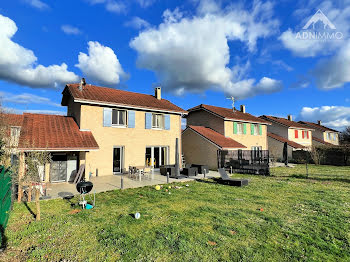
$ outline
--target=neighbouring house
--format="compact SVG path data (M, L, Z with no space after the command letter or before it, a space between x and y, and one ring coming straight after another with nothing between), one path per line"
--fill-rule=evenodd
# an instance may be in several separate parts
M288 159L293 159L292 153L296 150L309 150L312 145L312 132L314 129L307 126L303 124L293 121L291 114L286 118L288 119L272 116L262 115L260 118L270 122L272 124L268 126L268 145L271 156L278 160L283 160L283 148L285 143L287 143L288 155Z
M31 151L47 151L51 153L52 162L43 167L40 176L41 180L47 182L63 182L73 180L80 164L84 163L87 152L100 149L90 131L81 131L72 117L57 115L51 115L24 113L23 115L11 114L6 114L7 122L9 129L9 139L7 145L7 150L10 150L11 160L12 164L24 161L26 154Z
M319 119L318 123L314 123L305 121L299 121L299 123L303 124L315 130L312 132L312 141L313 145L339 145L339 132L333 129L331 129L325 126L321 125L321 121Z
M181 119L188 112L161 97L161 87L155 88L155 95L149 95L87 84L82 80L81 84L67 84L63 91L62 105L67 107L67 115L75 119L76 124L81 132L90 131L99 146L98 150L91 151L85 154L86 172L94 176L104 176L123 173L131 166L148 166L156 169L163 165L175 163L176 139L179 139L179 152L181 152Z
M198 164L208 164L211 169L216 169L218 166L218 150L226 150L230 151L245 150L250 150L260 152L267 149L267 126L269 122L245 112L245 105L241 106L240 110L201 104L188 110L187 121L187 127L183 132L183 152L186 162Z

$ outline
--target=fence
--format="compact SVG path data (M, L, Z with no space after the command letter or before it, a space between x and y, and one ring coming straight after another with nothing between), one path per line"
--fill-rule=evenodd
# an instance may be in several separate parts
M236 172L241 173L245 173L266 175L270 175L269 164L269 150L236 150L232 151L224 150L218 150L218 164L219 168L231 169Z
M12 202L12 193L11 189L12 185L11 180L11 171L7 169L3 166L0 166L0 226L3 231L6 227L8 221L9 215L10 210Z

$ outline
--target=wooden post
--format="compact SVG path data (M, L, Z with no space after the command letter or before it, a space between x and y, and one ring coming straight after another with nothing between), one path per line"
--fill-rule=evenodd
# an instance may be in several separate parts
M28 187L27 195L28 197L27 202L31 202L32 198L32 187L30 184Z
M25 159L24 152L22 152L20 153L19 162L18 179L18 197L17 201L20 203L22 199L23 190L22 185L22 184L21 180L24 175L25 169Z
M35 186L35 190L36 194L35 192L36 209L37 213L36 211L36 220L39 221L40 219L40 203L39 201L40 191L38 187L39 186Z

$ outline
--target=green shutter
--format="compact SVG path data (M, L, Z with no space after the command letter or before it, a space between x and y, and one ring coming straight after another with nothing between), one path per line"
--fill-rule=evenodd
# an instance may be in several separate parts
M254 135L254 124L251 124L251 128L250 126L251 130L251 135Z
M246 134L246 123L243 123L243 134Z
M233 133L236 134L237 134L237 122L234 122L233 125Z
M262 125L259 125L259 135L262 135Z

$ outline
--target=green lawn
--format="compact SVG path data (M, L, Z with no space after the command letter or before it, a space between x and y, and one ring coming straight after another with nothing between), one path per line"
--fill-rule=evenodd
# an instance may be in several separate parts
M149 187L97 194L97 207L92 210L86 210L73 214L70 205L62 200L41 201L42 221L36 223L24 204L15 204L6 233L8 240L8 247L5 253L0 256L0 261L46 261L113 261L119 259L123 261L316 261L350 261L350 167L309 166L309 178L305 179L305 166L300 165L294 168L273 168L271 177L237 175L233 177L246 177L250 179L249 187L240 188L221 185L209 180L201 182L190 182L188 188L182 183L177 183L183 189L170 189L171 194ZM141 217L138 221L129 214L141 212ZM35 204L30 204L31 209Z

